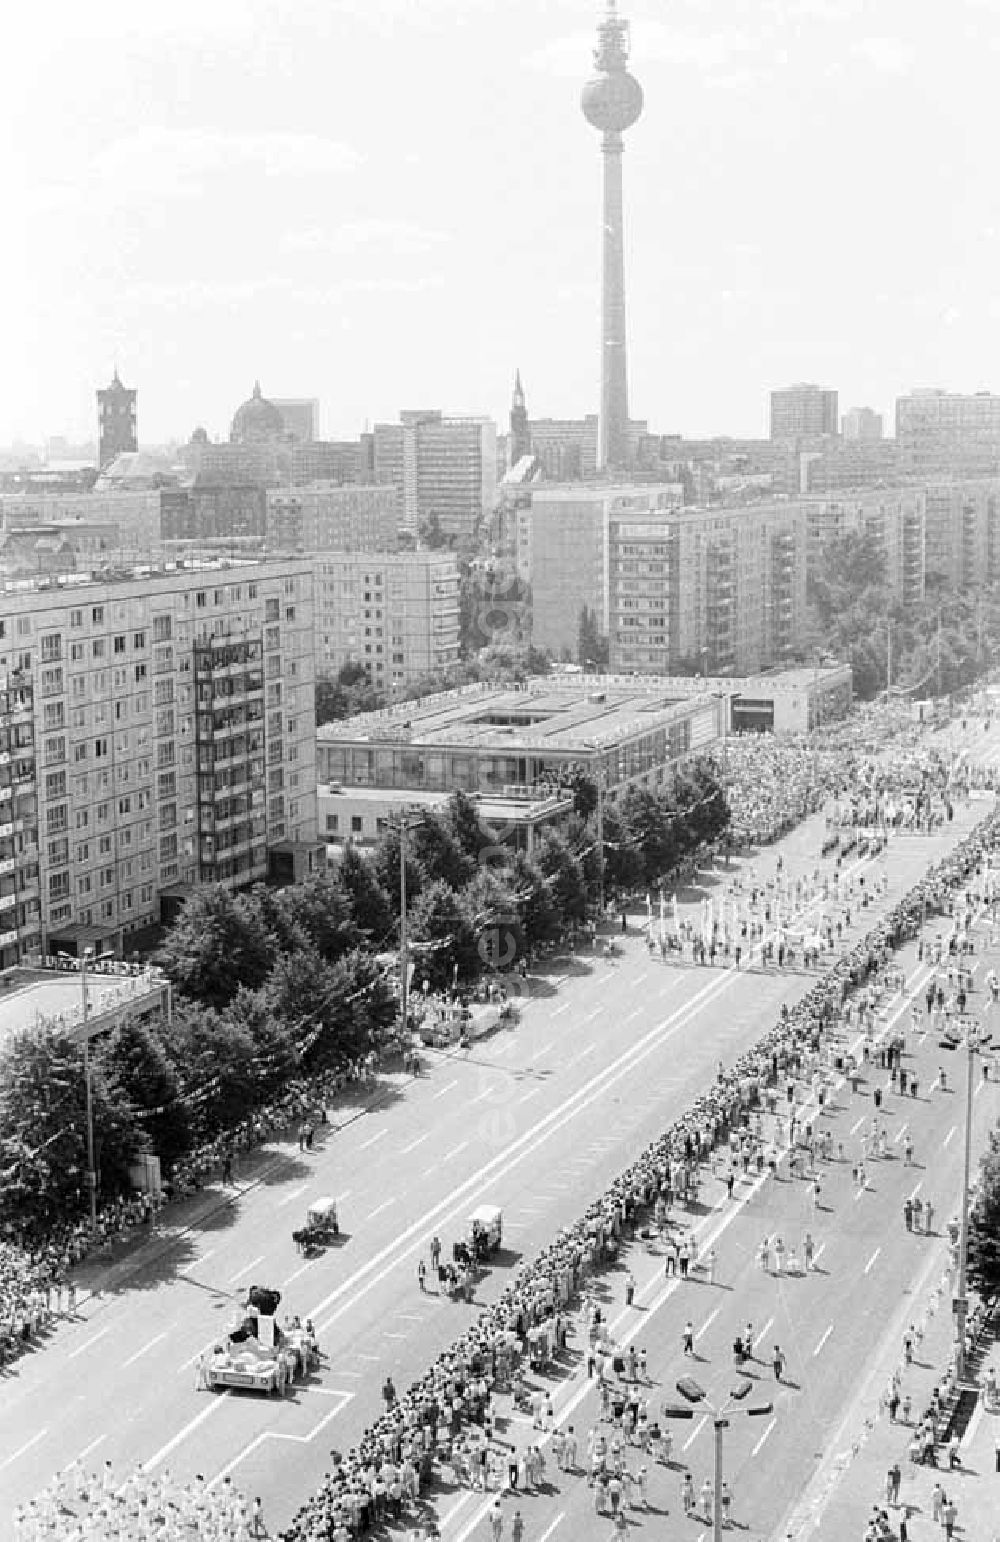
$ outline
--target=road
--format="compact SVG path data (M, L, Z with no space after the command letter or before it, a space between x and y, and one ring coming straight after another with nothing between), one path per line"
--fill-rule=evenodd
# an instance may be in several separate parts
M705 1087L719 1058L730 1060L772 1024L782 1003L808 986L803 976L696 969L653 962L633 938L625 958L615 965L589 958L566 959L540 981L518 1027L482 1042L466 1057L438 1057L432 1074L341 1131L321 1149L304 1155L291 1147L263 1182L135 1276L127 1290L86 1303L80 1318L8 1379L0 1415L0 1510L37 1493L53 1472L85 1453L86 1461L167 1465L180 1476L229 1472L245 1490L265 1496L272 1525L283 1524L325 1471L330 1446L349 1447L377 1410L381 1379L388 1369L399 1386L413 1379L502 1285L519 1258L531 1256ZM284 1401L195 1391L193 1364L232 1314L237 1296L252 1282L278 1285L288 1309L314 1317L327 1358L323 1374ZM508 1248L471 1309L418 1292L415 1261L434 1230L449 1244L480 1201L503 1206ZM907 887L985 808L974 803L941 837L898 837L886 860L891 898ZM345 1230L341 1244L310 1263L299 1259L289 1238L312 1193L337 1194ZM820 827L812 820L782 843L787 872L815 865ZM754 863L760 875L774 864L773 854ZM985 746L996 753L1000 733Z
M650 1377L643 1389L654 1415L665 1403L682 1404L675 1385L679 1376L693 1374L717 1407L741 1379L734 1367L731 1344L753 1323L757 1359L747 1370L755 1384L748 1402L773 1402L772 1414L748 1418L737 1406L724 1433L724 1472L734 1495L733 1520L753 1538L809 1535L822 1502L825 1535L838 1536L836 1497L819 1481L862 1429L895 1365L902 1362L902 1336L921 1316L945 1265L945 1224L957 1209L961 1188L965 1056L942 1052L933 1033L910 1034L904 1065L919 1075L920 1097L895 1095L884 1070L868 1070L856 1096L843 1084L818 1123L833 1134L834 1158L817 1163L821 1182L820 1206L814 1206L810 1184L779 1165L778 1178L750 1176L738 1183L731 1201L720 1178L702 1197L707 1213L692 1216L688 1230L698 1237L701 1258L713 1247L718 1258L712 1286L702 1272L686 1281L666 1276L660 1247L631 1246L611 1280L606 1306L613 1340L647 1350ZM584 1480L586 1434L601 1414L596 1388L578 1359L574 1372L554 1385L556 1423L574 1426L581 1443L581 1472L570 1476L550 1469L551 1485L544 1493L520 1500L531 1538L606 1535L610 1522L595 1515L593 1491ZM632 1472L648 1460L650 1513L630 1511L631 1522L661 1527L664 1515L698 1542L706 1542L711 1529L695 1516L685 1520L681 1498L682 1474L690 1468L697 1492L714 1473L714 1429L711 1414L697 1410L690 1422L665 1422L675 1441L670 1468L628 1452ZM808 1274L764 1273L756 1261L762 1237L780 1235L801 1256L806 1229L817 1245L816 1268ZM467 1490L442 1508L444 1542L487 1536L488 1500ZM851 1177L863 1125L873 1118L875 1085L883 1089L882 1121L888 1136L888 1156L871 1164L864 1192ZM982 1149L1000 1108L1000 1088L976 1075L973 1105L974 1149ZM908 1027L912 997L920 1001L927 972L908 949L909 987L891 1006L889 1021ZM917 1193L936 1207L931 1236L906 1231L902 1216L903 1200ZM504 1420L501 1434L519 1447L539 1437L527 1419ZM638 1282L635 1304L624 1305L624 1271L629 1266ZM787 1362L779 1384L771 1367L773 1346L780 1343ZM695 1328L695 1357L683 1352L683 1328L689 1320ZM978 975L1000 960L997 949L979 957ZM907 1132L915 1144L912 1166L904 1157ZM948 1088L937 1082L943 1064Z

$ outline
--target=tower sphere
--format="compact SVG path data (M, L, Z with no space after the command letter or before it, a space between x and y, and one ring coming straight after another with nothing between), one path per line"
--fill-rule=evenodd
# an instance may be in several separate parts
M643 105L643 91L637 80L627 70L617 70L611 73L596 75L584 86L581 99L583 113L592 126L603 132L622 132L635 124L641 114Z

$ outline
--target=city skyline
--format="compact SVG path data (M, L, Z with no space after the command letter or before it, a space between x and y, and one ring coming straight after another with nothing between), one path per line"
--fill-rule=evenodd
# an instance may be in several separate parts
M167 15L136 14L117 0L101 0L84 15L55 0L17 18L7 35L45 83L45 113L26 71L18 73L3 103L0 159L15 221L1 260L6 369L0 373L0 440L94 437L93 391L117 369L141 393L141 443L188 437L198 423L221 437L248 380L260 375L270 396L319 396L322 434L342 438L415 402L505 418L514 368L520 366L532 415L582 416L600 403L596 362L601 264L593 137L578 113L579 90L589 75L599 0L554 0L541 15L526 4L406 7L398 0L304 5L288 18L270 0L182 2ZM979 0L954 6L946 33L893 0L880 8L876 36L860 4L791 0L761 6L726 0L707 23L692 4L663 15L649 0L627 5L646 102L642 132L627 143L626 269L631 410L659 432L765 437L769 389L798 379L821 379L881 411L914 386L984 389L1000 342L1000 308L990 288L1000 228L984 132L992 47Z

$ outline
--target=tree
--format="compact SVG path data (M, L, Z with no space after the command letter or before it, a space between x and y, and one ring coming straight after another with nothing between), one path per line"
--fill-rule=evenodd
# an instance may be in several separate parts
M376 1045L397 1015L398 1005L386 972L370 954L355 949L330 967L326 999L321 1020L306 1033L300 1047L303 1068L310 1072L342 1066L345 1061L362 1055Z
M400 909L401 843L401 828L398 823L391 826L380 836L371 860L374 872L388 898L394 917L398 918ZM424 882L423 870L417 862L411 838L408 843L406 865L406 883L408 908L419 894Z
M561 927L561 918L552 893L552 886L539 866L522 852L517 852L511 866L510 875L515 894L525 943L532 948L558 937Z
M606 669L609 661L609 648L608 639L601 634L596 611L585 604L581 609L579 621L578 640L578 661L584 669Z
M172 1063L156 1027L127 1017L112 1033L95 1044L95 1058L101 1067L109 1092L122 1107L130 1106L134 1124L143 1131L150 1147L167 1169L190 1147L191 1129L187 1108L181 1099L181 1086L176 1065Z
M460 894L444 881L435 881L422 891L409 915L409 937L412 942L415 962L414 983L421 984L425 979L432 989L439 990L451 985L457 968L457 979L465 983L475 979L480 972L481 964L476 945L476 937Z
M472 864L478 864L484 848L490 845L490 836L480 819L476 804L464 791L458 791L449 799L446 815L451 834L459 849Z
M547 880L552 900L563 922L584 920L586 913L586 887L582 865L565 839L555 831L547 831L540 841L535 858L538 868Z
M332 963L359 945L362 939L360 928L353 913L353 896L348 893L341 870L334 869L328 872L311 875L301 882L277 891L277 906L287 919L291 935L301 938L303 943L316 949L323 959Z
M421 871L422 882L431 883L443 881L454 889L461 889L469 880L474 870L475 860L466 854L455 835L449 818L427 810L412 830L411 843L414 858Z
M982 1160L980 1166L980 1182L970 1217L968 1269L970 1283L981 1297L993 1296L1000 1288L1000 1126L991 1134L991 1147Z
M202 885L193 892L158 950L156 961L176 987L193 1000L220 1010L230 1001L240 983L257 989L267 977L274 955L251 904L219 885Z
M367 940L368 946L377 952L392 945L395 926L394 910L388 894L382 886L370 860L363 856L351 842L344 849L338 870L339 878L349 899L354 923Z
M30 1030L10 1037L0 1052L0 1217L28 1235L44 1234L61 1221L86 1214L87 1202L86 1093L82 1047L63 1032ZM108 1086L101 1063L95 1058L91 1067L94 1143L99 1195L116 1193L128 1187L128 1166L145 1141L117 1087Z
M208 1139L239 1124L261 1095L254 1042L246 1028L228 1015L194 1001L175 1001L170 1042L182 1085L182 1095L196 1140Z

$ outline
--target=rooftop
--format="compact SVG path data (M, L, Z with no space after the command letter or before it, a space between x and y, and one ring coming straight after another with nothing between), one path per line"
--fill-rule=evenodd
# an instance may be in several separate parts
M6 580L0 574L0 592L15 598L41 592L75 592L88 587L99 587L134 582L150 585L175 581L179 578L218 575L249 569L261 570L276 566L284 568L294 565L303 566L305 558L292 556L256 558L248 555L237 559L192 557L158 564L109 565L89 570L55 574L44 574Z
M716 694L710 687L694 695L677 689L678 682L637 678L634 682L623 678L579 677L571 680L540 677L513 688L480 684L422 698L340 722L327 723L318 729L318 743L400 742L429 745L461 745L507 753L521 749L575 752L609 746L689 715L694 701Z

